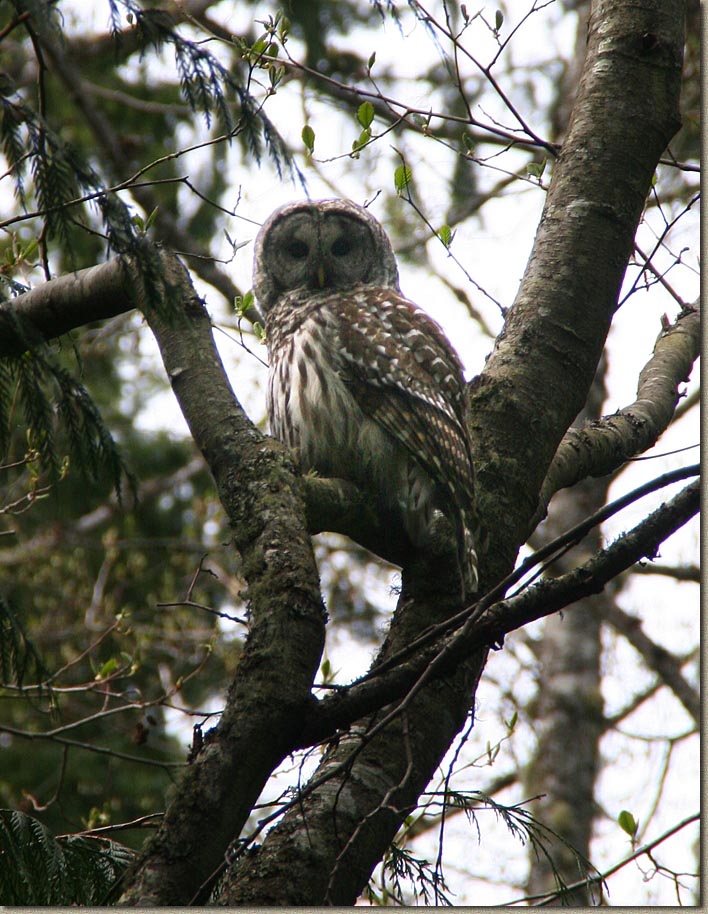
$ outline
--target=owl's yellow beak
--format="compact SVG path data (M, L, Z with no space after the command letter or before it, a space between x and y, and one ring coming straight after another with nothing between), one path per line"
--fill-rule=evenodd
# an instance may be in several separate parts
M324 265L320 264L317 269L317 280L320 288L324 288L325 284L325 270Z

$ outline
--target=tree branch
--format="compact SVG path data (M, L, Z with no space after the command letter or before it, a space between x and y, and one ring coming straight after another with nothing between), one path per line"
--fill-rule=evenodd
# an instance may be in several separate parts
M623 570L643 557L655 554L661 542L688 521L699 509L699 484L697 480L610 546L574 571L552 581L545 581L511 599L493 605L479 618L475 612L459 632L448 638L441 650L437 645L415 664L418 677L401 703L384 709L386 731L374 738L382 723L378 721L371 733L360 723L341 736L328 751L311 785L306 786L281 822L269 833L264 845L227 872L220 896L221 904L244 903L257 885L261 904L274 904L286 891L291 903L297 903L316 881L324 899L337 904L335 894L354 889L361 866L346 872L341 868L346 855L335 853L329 880L316 861L333 854L346 834L351 834L344 850L357 852L359 860L367 841L380 839L381 817L395 821L408 811L410 793L416 779L406 760L414 749L410 718L426 694L450 668L460 668L479 647L499 640L504 634L599 591ZM393 690L398 691L397 676L407 676L411 669L398 668L375 682L367 681L351 690L380 689L382 701L390 700ZM409 748L396 768L380 767L386 760L390 766L396 759L390 753L382 756L377 742L399 740L399 730L404 735ZM389 783L384 802L371 795L371 776ZM285 882L295 860L304 883L293 886L292 878ZM326 700L332 704L347 705L348 695ZM450 698L449 679L437 685ZM261 885L263 871L275 877ZM362 816L363 791L369 811ZM386 780L395 772L396 780Z
M557 578L544 580L530 587L517 596L497 602L483 609L473 609L458 632L447 634L419 651L409 660L381 673L375 671L362 681L321 701L308 718L300 738L300 747L312 745L349 726L352 722L392 701L406 697L422 678L444 676L471 652L503 641L506 635L530 622L553 614L586 597L599 594L609 582L644 558L653 558L664 541L694 516L699 507L700 482L696 480L613 544L573 570Z
M626 0L597 0L592 17L585 69L564 149L556 163L535 245L522 286L492 355L471 391L471 427L478 471L479 510L492 542L483 559L483 586L503 578L513 566L519 545L527 539L543 479L563 435L584 404L607 335L636 229L657 163L677 126L683 39L683 5L677 0L643 0L639 6ZM363 736L377 721L364 718L326 754L315 777L333 773L287 814L268 834L262 846L227 872L219 900L226 904L352 904L467 717L486 655L486 646L516 619L492 615L475 634L477 651L467 651L451 676L429 679L389 727L361 748ZM456 608L439 590L440 568L433 564L404 568L404 591L388 637L376 664L403 649L431 624L449 617ZM573 581L574 592L582 591L582 582Z
M656 563L644 566L639 566L633 570L633 574L644 575L655 575L668 577L678 581L684 581L700 584L702 579L701 570L698 565L681 565L673 566Z
M137 274L134 279L143 309L159 345L168 376L194 439L210 467L242 560L242 572L249 585L251 625L220 723L206 735L204 747L187 771L156 835L151 839L123 897L122 904L179 904L191 899L218 865L230 841L238 835L269 776L292 746L293 739L312 700L310 691L323 649L325 614L321 599L317 571L296 482L284 449L260 433L248 420L233 394L213 341L209 316L193 289L185 270L174 257L163 256L166 281L164 296L173 303L175 316L170 322L146 305Z
M500 602L479 624L492 635L497 629L502 637L506 633L563 608L581 597L597 594L614 578L632 565L644 558L652 559L657 553L662 542L679 529L698 512L700 505L700 480L694 480L675 497L660 507L628 533L575 570L552 581L543 581L511 600Z
M11 300L0 303L0 357L19 355L28 349L91 322L110 318L135 308L124 273L124 262L120 258L73 273L68 273L36 287L30 291Z
M534 902L546 905L563 900L568 893L596 884L601 887L609 877L635 860L645 855L650 855L653 850L676 833L692 823L700 821L702 815L698 812L684 818L679 822L673 825L655 839L638 847L630 854L615 864L608 867L605 871L594 876L590 875L569 885L564 886L562 891L556 891L533 896L526 896L509 901L507 906L515 906L521 903L527 904Z
M110 170L121 179L135 171L133 164L125 153L120 137L102 111L95 103L84 85L82 74L76 65L69 49L62 46L48 29L43 27L40 36L42 45L53 64L55 73L83 116L95 139L97 145L103 152ZM199 255L194 258L193 269L205 281L221 292L230 306L241 291L228 274L219 268L207 251L194 251L194 239L185 232L179 216L160 206L159 201L148 185L132 185L131 194L147 214L157 211L156 228L164 242L174 250L184 252L188 256L192 253Z
M42 527L35 535L13 548L7 547L0 551L0 569L16 566L20 562L33 562L46 561L51 550L62 544L67 545L67 541L72 546L80 542L95 538L98 529L123 512L124 508L119 503L114 493L110 499L72 522L71 526L55 524ZM188 463L172 473L147 480L139 484L137 492L137 502L143 505L166 492L171 492L206 470L202 456L196 455ZM192 548L196 548L203 552L202 545L194 543Z
M699 694L685 678L681 670L681 662L667 650L653 641L642 629L641 620L624 611L613 602L604 601L601 610L603 618L619 632L640 653L648 668L654 670L663 682L674 694L694 720L699 727L701 719L701 706Z
M351 482L336 478L325 478L306 476L301 479L302 494L305 501L308 530L313 535L325 531L344 534L360 545L387 561L402 567L412 558L411 546L402 529L385 522L371 499ZM451 542L450 552L456 547Z
M698 303L680 313L675 323L659 335L652 356L640 373L636 401L615 414L598 421L592 421L579 428L571 428L565 435L559 446L542 487L534 525L543 518L552 494L589 476L598 477L611 473L629 459L653 446L672 420L679 398L679 385L688 379L691 369L701 350L701 326L699 309Z
M538 495L561 440L584 404L613 317L637 227L657 163L678 126L683 38L684 4L678 0L668 4L653 0L630 5L624 0L595 0L590 18L587 51L582 77L563 149L555 164L532 253L518 294L484 371L471 386L471 431L481 466L479 480L485 505L489 504L490 560L496 561L495 552L516 549L512 544L524 542L538 520ZM499 556L502 566L511 567L514 555ZM495 454L494 461L484 467L484 455Z
M513 566L519 545L526 539L541 485L562 436L583 403L604 342L639 217L656 163L676 124L682 23L682 4L663 0L596 0L585 72L565 149L555 166L544 214L524 283L486 370L472 389L473 424L479 468L480 511L492 536L483 571L487 583L501 579ZM168 293L185 319L169 324L146 308L170 378L195 439L212 469L249 581L253 625L224 716L195 761L124 898L124 903L185 903L193 897L240 828L262 784L283 753L297 744L311 700L309 690L322 646L323 614L298 485L280 448L257 433L234 398L213 345L208 316L178 267L171 263ZM324 757L317 787L270 832L262 848L228 875L221 900L281 904L353 901L469 714L488 645L526 620L516 598L472 619L432 657L431 671L415 670L416 693L406 686L405 712L361 749L378 720L362 720ZM376 665L401 651L433 623L446 620L458 608L444 589L445 563L421 557L406 567L400 607ZM564 599L575 598L585 582L574 580Z

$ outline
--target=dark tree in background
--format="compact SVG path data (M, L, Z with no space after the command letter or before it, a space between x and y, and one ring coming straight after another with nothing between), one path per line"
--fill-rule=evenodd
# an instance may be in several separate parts
M2 143L0 222L0 621L0 902L9 904L310 905L372 903L483 904L525 898L574 905L614 903L629 891L632 903L692 903L697 896L697 608L697 384L686 385L699 352L697 250L699 4L665 0L504 3L479 9L453 2L285 2L282 9L259 3L110 0L92 5L0 0ZM405 291L441 321L470 368L470 417L483 539L479 601L461 606L449 543L393 567L407 550L362 493L343 480L299 475L288 452L264 433L262 321L249 291L252 238L275 205L306 195L367 201L394 241Z

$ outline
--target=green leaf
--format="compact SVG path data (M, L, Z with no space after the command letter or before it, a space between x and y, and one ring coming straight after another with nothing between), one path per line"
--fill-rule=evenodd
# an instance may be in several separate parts
M116 658L111 658L103 664L95 675L95 680L103 680L116 670L118 666L118 662Z
M259 39L252 45L250 50L252 55L255 57L262 56L269 44L267 36Z
M276 67L278 68L273 67L269 69L269 77L272 89L275 89L280 83L285 73L285 67L283 66Z
M497 9L495 16L495 31L498 32L501 28L504 20L504 16L501 10Z
M371 131L367 128L361 131L359 136L352 144L352 149L353 157L358 158L358 154L361 148L365 146L371 139Z
M358 108L356 117L361 126L365 129L369 128L374 119L375 111L373 106L369 101L365 101Z
M531 162L527 164L527 172L530 176L535 178L540 179L543 174L545 170L547 159L546 161L545 157L541 163Z
M147 219L145 224L144 231L150 230L156 219L158 213L159 207L155 206L153 210L150 213Z
M246 295L236 297L234 301L234 306L236 313L239 317L245 316L248 310L254 305L255 299L254 290L250 290L244 294Z
M474 154L475 150L475 142L473 138L466 132L462 134L462 143L464 147L463 152L470 155Z
M401 194L410 185L412 178L412 172L409 166L404 164L397 167L394 172L394 183L397 194Z
M283 45L286 41L291 27L291 22L285 15L281 15L279 19L279 23L278 36L280 40Z
M304 144L309 155L312 155L314 150L315 136L314 129L307 123L302 129L301 136Z
M440 227L438 232L438 236L445 247L449 249L451 242L452 242L453 234L449 225L445 224Z
M622 810L619 815L617 820L619 825L630 837L635 838L638 828L638 823L630 812L626 810Z
M376 52L374 51L369 57L367 66L369 71L371 70L375 62L376 58Z

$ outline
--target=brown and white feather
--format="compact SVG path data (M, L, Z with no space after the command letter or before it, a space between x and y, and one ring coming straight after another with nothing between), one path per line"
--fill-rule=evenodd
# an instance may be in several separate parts
M398 518L413 545L424 547L437 510L448 516L457 533L459 558L465 593L477 590L477 557L474 550L475 502L472 448L466 421L466 400L462 363L441 329L429 316L400 293L394 255L383 229L367 211L346 200L294 203L272 214L257 238L254 275L256 294L265 316L270 363L267 402L271 433L295 450L302 467L326 476L349 479L371 493L382 507Z

